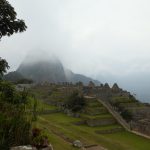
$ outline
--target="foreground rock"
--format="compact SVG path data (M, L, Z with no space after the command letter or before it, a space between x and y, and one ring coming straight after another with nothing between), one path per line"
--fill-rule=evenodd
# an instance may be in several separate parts
M29 145L30 146L21 146L13 147L9 150L37 150L37 148L35 147L33 147ZM45 148L41 148L40 150L53 150L53 149L52 145L49 145L49 146Z
M34 147L30 146L19 146L15 147L13 147L9 150L38 150Z
M83 145L79 140L77 140L73 142L73 146L76 147L80 148L84 146Z

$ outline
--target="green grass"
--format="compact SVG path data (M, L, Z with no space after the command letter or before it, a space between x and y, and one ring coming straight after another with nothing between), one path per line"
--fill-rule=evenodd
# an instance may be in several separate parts
M128 149L131 150L150 150L150 140L147 139L136 135L128 132L123 131L125 132L119 132L114 134L110 134L106 136L109 138L114 139L120 142L120 144L128 145Z
M66 115L67 114L61 113L54 113L56 114L45 115L39 116L44 118L46 118L44 119L51 120L53 123L53 121L57 123L66 123L79 121L82 119L78 118L74 118Z
M95 131L100 130L112 129L113 128L120 127L119 125L115 124L115 125L99 127L89 127L85 125L77 126L72 123L73 122L80 121L80 118L76 118L70 117L64 114L60 113L56 113L56 114L47 115L43 115L39 117L38 123L42 125L48 129L49 131L54 130L61 133L67 137L73 140L75 140L77 139L82 141L85 145L96 144L106 147L109 150L149 150L150 148L150 140L140 137L125 131L117 133L109 134L100 135L102 134L96 134ZM56 138L56 135L52 135L51 140L52 144L56 146L54 147L59 147L60 144L62 144L65 146L66 146L64 150L71 150L70 145L71 144L67 143L63 140L62 140L55 142L55 139L59 138L61 137L58 137ZM61 149L57 148L56 150L63 150L63 148Z
M37 111L51 110L55 110L58 108L56 106L50 105L45 102L42 101L37 99L35 100L31 97L29 99L30 103L27 108L27 109L31 109L33 106L35 102L36 100L37 105L37 109L36 107Z
M95 144L100 145L108 149L109 150L150 150L150 140L144 138L128 132L126 131L121 131L116 133L110 134L98 134L94 131L107 130L114 129L120 127L121 127L118 123L111 125L94 127L90 127L86 125L82 125L78 126L73 123L81 121L85 118L95 119L96 118L112 118L112 116L106 111L103 115L99 109L106 109L100 103L95 100L97 99L87 99L88 104L87 105L85 109L88 112L85 114L81 114L81 118L74 118L62 113L55 113L47 115L40 115L37 120L36 125L46 130L49 134L50 141L54 148L54 150L76 150L71 144L60 136L61 135L65 136L67 138L72 140L72 141L76 140L80 140L83 144L87 145L91 145ZM33 91L38 99L41 99L38 104L39 104L38 109L48 109L52 110L57 108L54 106L49 105L43 102L56 102L63 101L66 99L67 95L57 89L57 90L50 89L50 87L38 87L34 89L33 90ZM122 102L131 103L135 101L128 99L130 100L123 98L125 97L117 97L119 98L114 98L114 102L120 103ZM98 114L96 115L91 115L93 114ZM60 134L55 134L58 133Z
M106 114L93 115L81 114L81 117L89 119L102 119L106 118L110 119L108 118L113 118L112 115L107 113L108 114Z
M121 96L119 97L113 97L112 101L111 99L112 102L123 103L131 103L136 102L136 101L132 99L127 99L129 98L122 96L124 97Z
M43 128L43 130L46 130L49 134L49 140L50 142L53 146L54 150L75 150L77 149L73 147L72 144L67 142L63 139L55 134L51 131L52 127L47 124L48 125L43 124L43 122L42 121L38 121L38 123L36 123L36 128L38 125L39 128Z
M57 107L52 105L47 104L40 101L38 101L38 109L41 110L53 110L57 109Z
M91 107L103 107L102 104L98 103L99 102L93 99L89 99L91 100L87 100L88 105L86 106Z

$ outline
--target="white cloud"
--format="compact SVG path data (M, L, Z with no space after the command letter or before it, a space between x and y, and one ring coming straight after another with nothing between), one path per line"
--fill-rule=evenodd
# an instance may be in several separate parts
M93 76L102 72L119 75L126 74L133 74L134 72L141 71L145 72L149 70L150 50L150 11L149 7L150 3L148 0L105 0L48 0L22 0L24 1L16 0L10 0L10 1L18 13L18 17L24 19L28 27L27 31L21 34L18 34L8 38L3 38L0 44L0 55L8 60L13 69L15 69L30 50L41 49L45 49L50 53L54 53L59 56L65 65L76 72L82 73Z

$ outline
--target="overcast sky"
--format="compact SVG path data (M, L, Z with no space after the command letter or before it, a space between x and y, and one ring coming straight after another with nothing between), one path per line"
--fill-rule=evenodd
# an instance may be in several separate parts
M0 46L0 56L7 59L11 67L11 70L15 70L30 50L44 50L50 53L53 53L60 58L60 59L66 67L71 69L75 72L80 73L97 78L101 75L110 74L117 76L129 76L130 74L150 72L150 8L150 0L8 0L14 6L19 18L24 19L28 27L27 31L23 33L14 35L8 38L6 37L1 39Z

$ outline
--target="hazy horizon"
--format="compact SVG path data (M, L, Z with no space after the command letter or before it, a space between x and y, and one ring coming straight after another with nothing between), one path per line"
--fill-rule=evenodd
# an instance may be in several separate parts
M16 70L27 54L34 50L34 51L45 50L48 54L57 56L62 62L65 67L71 69L73 72L83 74L103 82L107 82L111 84L117 82L120 86L137 94L140 99L144 99L146 101L150 101L150 96L149 92L150 86L150 82L149 78L150 72L150 45L149 41L150 37L150 8L149 10L150 1L146 0L128 0L124 1L116 0L113 1L109 0L102 1L98 0L79 0L75 1L71 0L47 0L43 1L27 0L23 1L15 0L8 0L14 7L18 15L18 18L24 19L28 27L26 32L20 34L16 34L10 37L5 37L1 39L0 48L0 56L8 61L11 68L10 70ZM140 95L146 95L146 98L144 98Z

